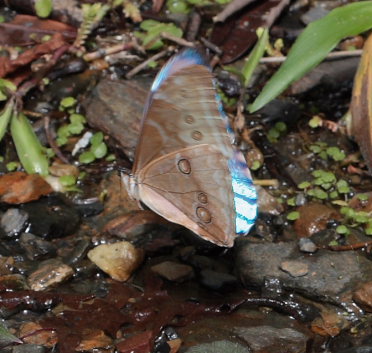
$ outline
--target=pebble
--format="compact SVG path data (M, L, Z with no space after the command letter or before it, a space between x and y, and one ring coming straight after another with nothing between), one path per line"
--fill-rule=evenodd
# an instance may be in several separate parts
M228 352L235 353L252 353L248 346L243 346L241 343L233 342L226 340L217 341L208 343L202 343L194 346L186 350L185 353L224 353Z
M36 322L27 322L22 324L19 330L18 336L23 337L23 342L24 342L30 345L39 345L44 346L50 348L54 347L58 341L57 332L49 330L44 330L40 324Z
M327 227L327 222L334 219L339 219L339 214L333 209L327 206L318 203L312 202L314 203L308 203L300 207L296 210L300 213L300 217L296 220L294 224L294 228L296 232L298 237L309 237L313 234L319 232Z
M12 353L44 353L46 352L46 348L40 345L32 344L22 344L20 345L14 346L12 350Z
M193 277L194 277L194 272L192 267L188 265L183 264L171 261L166 261L161 263L160 263L151 267L151 270L169 281L182 282Z
M131 243L124 241L111 244L104 244L96 246L96 247L88 252L88 258L94 263L103 271L105 272L112 278L119 281L127 281L133 272L141 263L143 259L143 251L140 249L136 249Z
M25 250L27 258L31 260L39 259L47 255L53 255L56 251L56 247L50 242L34 235L30 233L22 233L20 237L19 242L20 246Z
M292 260L286 260L288 261L284 261L280 264L280 268L284 271L288 273L293 277L301 277L307 275L309 271L309 267L307 264L300 261Z
M298 242L299 247L300 251L307 253L313 253L317 251L317 246L308 238L300 238Z
M2 215L0 223L6 234L10 237L17 236L20 232L26 228L27 224L28 217L28 213L22 210L15 208L10 208Z
M362 284L360 288L356 290L353 294L353 300L364 310L368 312L372 312L372 282L367 282Z
M28 278L28 283L32 290L38 291L42 291L47 289L68 279L74 274L74 270L69 266L56 259L51 259L43 262L39 265L38 269L30 274Z
M45 238L57 238L71 235L77 228L80 222L80 216L76 209L59 195L53 195L27 204L23 204L20 208L28 213L29 219L29 227L28 231L33 234Z

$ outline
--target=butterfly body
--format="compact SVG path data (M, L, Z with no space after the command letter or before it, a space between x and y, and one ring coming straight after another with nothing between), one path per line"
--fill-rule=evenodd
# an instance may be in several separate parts
M246 233L253 224L256 213L256 195L248 168L241 153L232 147L231 134L227 133L228 122L216 95L211 72L198 52L191 50L185 50L170 60L160 72L154 82L145 109L141 133L132 174L127 182L131 195L168 220L185 226L203 238L221 246L232 246L236 233Z

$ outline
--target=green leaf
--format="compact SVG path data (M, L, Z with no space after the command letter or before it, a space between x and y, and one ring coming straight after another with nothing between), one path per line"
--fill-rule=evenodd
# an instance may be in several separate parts
M372 27L372 1L360 1L336 8L327 15L319 20L315 21L308 25L298 38L292 47L285 62L269 81L260 94L249 108L250 113L258 110L285 90L291 83L300 78L321 62L330 51L333 50L340 40L346 37L356 35L369 29Z
M38 17L45 18L49 16L52 11L53 7L53 3L52 0L36 0L35 3L35 10Z
M247 87L254 71L258 64L260 60L264 54L267 43L268 43L269 33L267 28L260 28L256 31L259 38L254 48L249 55L242 69L242 74L244 78L244 86Z
M99 143L101 144L96 145L92 145L90 149L92 153L93 153L95 157L99 159L105 157L107 153L107 145L103 142Z
M339 193L344 194L346 194L350 192L350 189L348 184L347 181L341 179L336 183L336 187Z
M300 213L297 211L292 211L294 212L290 212L287 216L287 219L290 220L295 221L293 220L297 220L300 216Z
M83 115L74 113L75 114L71 114L69 118L70 122L73 124L79 123L84 124L86 122L86 118Z
M90 142L92 146L96 146L100 144L101 144L102 140L103 142L103 137L104 137L102 132L98 132L96 133L91 137Z
M316 128L322 126L322 122L323 122L322 118L317 115L316 115L314 116L313 116L311 120L308 122L310 123L308 123L311 128Z
M337 225L336 231L338 234L342 234L345 235L350 233L349 229L344 225L339 225L338 227Z
M67 108L70 108L76 105L77 101L74 97L66 97L61 100L60 105L61 110L63 110Z
M11 132L18 156L22 165L26 172L30 174L37 173L43 175L48 175L48 160L44 152L44 150L33 129L29 121L23 113L13 114L11 120Z
M369 198L368 194L358 194L357 197L360 201L367 201Z
M22 344L23 342L18 338L9 332L5 325L1 322L0 323L0 342L2 342L2 344L13 343L17 343Z
M69 124L68 127L70 133L75 135L79 135L84 129L84 125L83 124L78 122L78 123Z
M305 182L300 182L302 183L298 184L298 188L301 189L305 189L311 186L311 183L307 181L303 181Z
M95 159L95 158L94 154L90 151L85 151L87 152L83 152L79 157L79 162L83 164L88 164L94 161Z
M72 175L64 175L59 178L60 181L63 186L71 186L76 184L76 177Z
M20 165L19 162L13 161L8 163L7 162L6 167L7 171L11 172L17 170L17 169Z
M1 141L5 134L7 130L8 125L13 112L14 104L13 100L10 100L6 105L2 112L0 114L0 141Z

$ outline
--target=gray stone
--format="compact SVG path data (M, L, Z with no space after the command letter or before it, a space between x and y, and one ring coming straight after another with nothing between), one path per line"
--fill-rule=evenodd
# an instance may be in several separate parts
M292 328L279 328L263 325L264 326L246 327L239 327L234 329L234 333L247 342L253 353L259 352L282 353L306 353L306 347L309 337L302 333Z
M21 345L13 346L12 353L42 353L46 352L46 350L44 346L33 344L23 344Z
M208 270L203 270L200 272L201 282L203 285L209 288L214 290L218 290L228 286L232 286L236 285L237 281L236 277L228 273L219 272L210 270L206 269Z
M188 349L185 353L241 353L249 353L253 352L248 348L238 343L225 340L221 340L219 341L199 344Z
M269 243L254 244L245 239L238 243L236 262L237 272L243 283L250 286L254 285L259 286L263 285L265 277L276 277L282 282L284 288L297 291L316 299L327 300L338 304L342 301L341 296L352 291L361 283L372 279L372 262L359 253L355 252L335 252L323 249L310 256L302 253L298 250L297 242ZM292 277L289 273L283 272L280 268L281 263L288 260L296 260L300 261L308 266L308 273L301 277Z
M20 233L26 227L26 223L28 219L28 213L22 210L15 208L10 208L5 212L1 218L1 225L7 235L11 237L16 235Z
M313 241L308 238L300 238L298 243L300 251L308 253L313 253L317 251L317 248L316 243L315 245Z

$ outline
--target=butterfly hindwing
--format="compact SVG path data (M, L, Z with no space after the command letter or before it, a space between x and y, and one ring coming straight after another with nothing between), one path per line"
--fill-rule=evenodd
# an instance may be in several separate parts
M149 163L138 175L139 197L149 208L171 221L185 226L209 241L221 246L232 246L235 235L235 217L233 200L232 181L227 165L227 159L220 151L209 145L197 145L172 152Z

